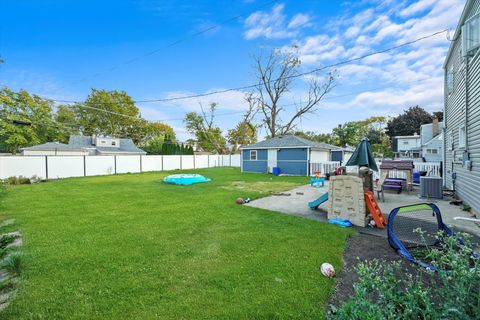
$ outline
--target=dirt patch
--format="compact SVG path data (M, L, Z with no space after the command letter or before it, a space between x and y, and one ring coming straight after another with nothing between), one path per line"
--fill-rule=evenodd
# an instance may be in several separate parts
M414 273L419 268L401 258L389 245L387 239L388 238L359 233L350 237L347 242L343 259L344 261L344 267L343 271L337 278L335 291L331 298L330 303L338 307L342 302L347 300L353 293L353 284L358 280L358 276L354 269L360 261L377 259L387 261L401 261L402 265L411 273Z
M256 192L269 194L270 193L283 191L291 189L299 185L296 183L291 182L263 181L253 182L239 181L234 181L229 184L221 187L228 190L236 190L250 192Z

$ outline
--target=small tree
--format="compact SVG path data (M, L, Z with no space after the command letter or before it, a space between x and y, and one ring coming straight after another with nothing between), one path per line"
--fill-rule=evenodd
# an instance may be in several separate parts
M200 103L201 114L194 112L187 113L184 120L188 132L196 137L197 143L206 151L214 151L218 153L224 153L226 141L222 134L221 129L214 124L215 112L217 108L217 103L211 103L209 108L206 112Z

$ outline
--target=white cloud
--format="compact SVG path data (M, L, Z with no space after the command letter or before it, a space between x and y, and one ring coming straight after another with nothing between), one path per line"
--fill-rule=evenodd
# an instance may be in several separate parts
M353 13L348 10L338 17L333 17L328 28L329 32L324 32L299 39L294 42L298 45L300 57L306 69L316 66L320 66L354 58L379 50L407 42L456 25L464 5L463 0L440 0L434 1L424 0L411 4L404 1L390 1L364 0L362 11ZM349 87L361 85L371 87L381 83L386 85L390 84L392 88L379 91L362 93L347 100L343 103L327 103L331 108L371 108L380 112L390 112L397 113L409 106L418 104L430 110L440 110L443 103L443 74L442 65L450 43L445 38L444 34L392 51L373 55L353 63L336 67L339 77L338 82L342 91L348 91Z
M269 39L278 39L295 37L299 33L300 29L310 25L310 16L302 13L297 14L289 20L287 16L284 12L285 4L276 4L270 12L258 11L253 13L246 18L244 26L245 27L244 38L250 40L262 37Z
M433 5L438 1L436 0L421 0L412 4L404 9L400 11L399 15L402 17L407 17L427 9Z
M287 27L290 29L294 29L296 28L305 26L309 24L310 20L310 16L306 14L303 14L299 13L301 14L296 14L289 22Z

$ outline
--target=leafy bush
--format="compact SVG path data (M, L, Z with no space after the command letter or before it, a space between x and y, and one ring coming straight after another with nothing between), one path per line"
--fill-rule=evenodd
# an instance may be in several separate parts
M331 319L477 319L480 312L480 264L478 259L472 259L473 247L467 235L460 235L466 244L460 246L456 238L444 236L440 234L436 237L443 243L442 247L428 247L426 255L431 264L444 271L434 272L418 267L418 271L414 274L405 273L405 269L399 261L389 263L376 260L368 262L359 263L356 269L360 279L354 286L354 295L341 306L335 314L331 315Z
M30 184L30 179L26 177L18 176L20 177L13 176L6 179L6 183L9 185L15 185L26 184Z
M23 255L19 252L13 252L5 258L4 259L1 264L2 264L2 267L12 274L17 275L19 275L22 269L23 265Z
M0 235L0 249L5 249L9 244L13 243L18 236L13 235L9 234L2 234L4 235Z

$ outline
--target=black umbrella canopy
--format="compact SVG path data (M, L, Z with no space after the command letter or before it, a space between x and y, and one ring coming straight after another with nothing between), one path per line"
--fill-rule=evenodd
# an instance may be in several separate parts
M374 158L370 143L368 139L365 136L357 146L354 152L348 161L346 166L352 166L354 165L367 167L375 171L378 171L378 168Z

